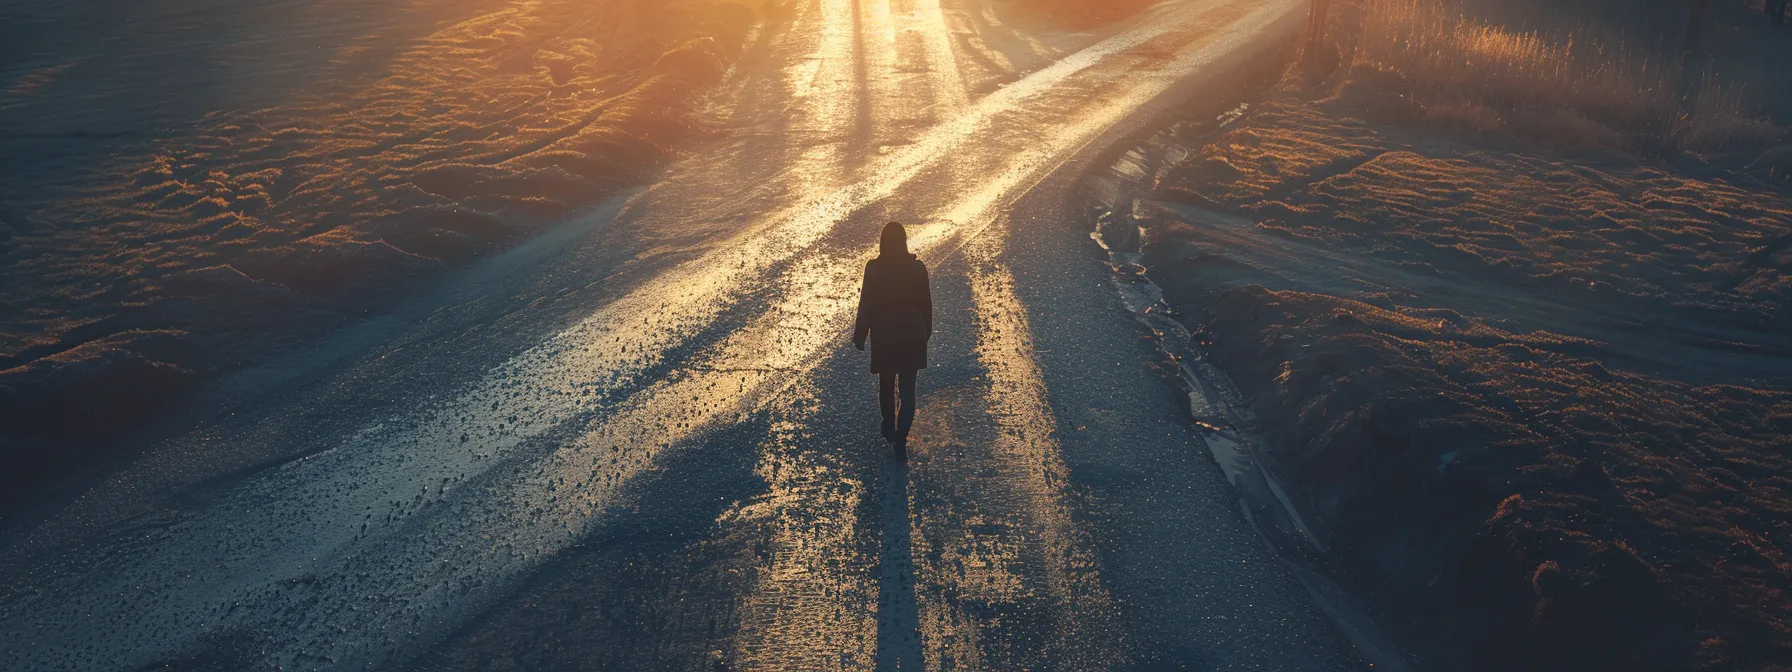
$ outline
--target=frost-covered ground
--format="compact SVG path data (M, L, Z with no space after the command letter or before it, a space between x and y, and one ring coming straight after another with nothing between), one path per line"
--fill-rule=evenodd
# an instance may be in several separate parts
M256 363L427 285L452 267L500 249L646 178L696 128L691 109L742 48L759 17L744 4L438 0L418 3L274 2L85 2L8 4L0 13L5 69L0 80L0 396L0 448L8 491L98 457L92 451L225 371Z
M1145 209L1147 266L1210 354L1250 399L1276 463L1400 627L1431 642L1441 664L1479 669L1784 669L1792 664L1792 527L1792 197L1775 161L1788 139L1776 121L1750 121L1749 138L1701 148L1691 136L1641 149L1610 122L1575 111L1440 96L1423 73L1404 72L1360 51L1335 71L1307 65L1235 120L1180 130L1187 158L1158 172L1156 200Z

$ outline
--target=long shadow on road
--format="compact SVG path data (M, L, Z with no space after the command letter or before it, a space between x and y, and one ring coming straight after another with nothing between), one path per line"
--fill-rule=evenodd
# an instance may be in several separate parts
M890 459L883 470L883 511L882 540L878 573L879 591L877 642L875 657L877 670L923 670L924 666L920 640L914 570L911 551L911 522L908 487L909 476L907 462Z

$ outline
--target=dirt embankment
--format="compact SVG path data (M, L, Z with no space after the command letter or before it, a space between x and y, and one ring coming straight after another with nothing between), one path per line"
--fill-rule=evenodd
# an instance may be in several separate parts
M1660 102L1673 109L1599 108L1597 96L1508 95L1513 54L1552 48L1543 37L1461 22L1427 29L1483 79L1438 70L1455 66L1360 45L1299 72L1223 130L1185 130L1190 159L1159 171L1157 213L1145 221L1147 265L1191 328L1211 336L1210 356L1251 399L1274 459L1352 561L1390 596L1386 608L1417 641L1450 642L1430 653L1441 667L1492 670L1792 670L1792 285L1792 197L1776 156L1789 140L1784 127L1693 96Z
M398 51L379 68L345 68L355 79L325 82L272 108L215 112L191 128L174 128L105 162L63 177L9 175L0 221L0 489L11 494L67 467L90 461L116 434L153 415L220 372L262 359L424 286L448 269L502 248L648 177L683 142L703 130L694 108L744 46L759 14L745 4L707 0L588 2L509 2L440 28ZM24 96L80 84L52 79L37 87L14 86L7 95Z

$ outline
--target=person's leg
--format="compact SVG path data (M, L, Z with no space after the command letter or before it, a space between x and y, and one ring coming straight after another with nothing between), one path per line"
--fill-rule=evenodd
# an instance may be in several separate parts
M879 406L882 414L882 433L888 439L893 436L896 428L896 401L895 396L897 375L893 373L880 373L878 383Z
M906 437L914 420L916 409L916 379L919 371L912 371L901 374L898 379L899 383L901 400L901 407L897 430L899 436Z

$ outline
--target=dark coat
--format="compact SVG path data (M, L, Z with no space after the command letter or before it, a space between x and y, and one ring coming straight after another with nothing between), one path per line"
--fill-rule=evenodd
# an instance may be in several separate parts
M932 332L932 308L929 282L926 265L913 255L905 253L895 257L881 256L868 262L865 270L853 339L859 345L869 340L872 355L871 370L875 373L906 373L926 367L926 346Z

